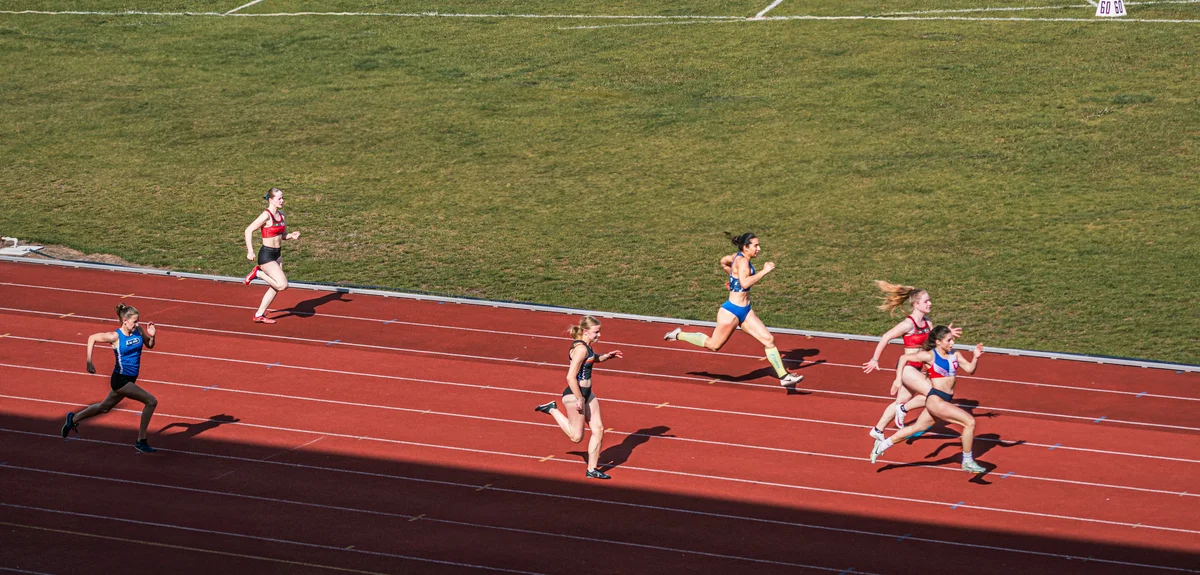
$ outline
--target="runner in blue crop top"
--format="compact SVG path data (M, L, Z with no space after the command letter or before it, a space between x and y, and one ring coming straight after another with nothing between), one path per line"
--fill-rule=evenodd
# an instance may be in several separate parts
M731 239L739 251L721 259L720 263L729 276L728 285L729 295L718 311L716 327L711 336L697 332L683 332L679 327L663 336L668 341L679 340L714 351L720 350L739 326L765 346L766 356L779 379L780 384L791 391L804 377L788 371L775 344L773 336L751 308L749 290L764 277L775 269L774 262L767 262L761 271L756 270L750 261L761 252L760 242L752 232Z
M600 412L600 400L592 393L592 372L594 364L623 357L619 350L597 355L590 346L600 339L601 324L594 316L584 316L579 324L569 328L573 339L569 353L570 363L567 375L567 386L561 397L565 407L561 412L554 401L537 406L535 410L551 415L571 441L577 443L582 440L585 424L592 431L589 443L586 478L607 479L611 477L597 468L602 445L604 427Z
M139 311L122 303L115 308L122 325L117 330L93 334L88 340L86 370L91 374L97 373L92 361L93 349L96 343L109 343L114 350L115 362L110 381L110 392L102 402L90 405L77 413L69 412L60 433L65 439L72 430L78 433L78 424L87 419L108 412L125 398L133 399L144 404L137 441L134 446L139 452L150 453L157 451L147 444L147 429L157 404L156 398L136 384L140 369L140 360L143 347L154 348L157 330L152 321L143 326L139 324Z
M954 332L947 326L936 326L922 345L922 350L909 352L902 356L897 366L897 379L894 386L899 384L900 373L907 361L919 361L929 365L927 377L929 385L925 409L914 425L905 427L887 439L876 439L870 458L872 463L887 449L918 432L925 432L938 420L963 426L961 437L963 449L962 470L974 473L982 473L987 470L974 461L972 451L975 432L975 419L971 414L952 403L957 373L973 374L984 351L982 344L976 345L973 357L969 360L961 353L954 350L955 338Z

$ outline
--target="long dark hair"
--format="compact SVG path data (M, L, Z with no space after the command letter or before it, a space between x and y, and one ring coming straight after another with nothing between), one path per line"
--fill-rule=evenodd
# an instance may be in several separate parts
M749 244L751 240L758 237L753 232L747 232L739 236L733 236L726 231L726 234L737 248L740 251Z
M940 325L933 328L928 337L923 344L922 347L925 351L932 351L938 341L943 338L952 332L949 327Z

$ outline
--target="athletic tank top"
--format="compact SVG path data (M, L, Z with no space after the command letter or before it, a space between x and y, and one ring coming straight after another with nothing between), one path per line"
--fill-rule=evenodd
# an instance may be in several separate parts
M286 234L286 228L285 217L282 211L279 211L277 217L268 210L265 210L269 217L269 221L261 229L262 238L275 237Z
M118 340L113 343L113 350L116 357L116 364L113 372L126 376L137 377L140 367L140 357L143 347L143 343L140 330L136 330L130 335L126 336L119 328L116 332Z
M743 288L740 283L740 279L731 273L729 280L729 290L732 292L748 292L751 288L749 287ZM756 271L752 263L748 261L751 276L755 275ZM739 251L734 257L734 263L738 257L746 257Z
M571 350L574 350L576 344L583 344L587 350L587 355L577 375L577 381L590 380L592 376L592 371L596 356L591 347L581 340L574 340L572 344Z
M944 358L935 350L933 350L933 360L930 371L929 376L932 379L955 377L958 365L957 358L952 350L950 358Z
M913 324L914 328L912 333L903 336L903 344L905 348L920 348L924 344L928 337L932 327L932 325L928 318L923 318L923 324L919 324L910 315L908 318Z

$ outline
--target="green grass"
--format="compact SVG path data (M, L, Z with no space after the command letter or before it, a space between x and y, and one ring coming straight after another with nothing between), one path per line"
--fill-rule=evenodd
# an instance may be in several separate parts
M292 277L711 320L725 295L716 262L730 247L721 232L756 231L779 270L755 291L756 310L771 325L879 334L894 322L874 309L873 278L923 285L933 293L936 319L966 326L965 342L1200 363L1200 228L1200 109L1195 80L1200 24L910 21L778 21L559 30L632 21L357 17L0 16L0 103L0 232L158 266L235 275L247 270L241 236L270 185L287 189L290 227L304 236L284 250ZM778 15L870 13L975 6L964 0L880 5L784 1ZM563 3L459 1L456 9L482 13L564 13ZM752 15L767 4L696 0L679 6L713 15ZM1130 6L1131 17L1200 18L1199 5ZM420 2L334 2L326 9L401 12L425 9ZM656 3L566 4L587 13L637 14ZM264 0L257 12L316 9L316 0ZM243 2L166 3L196 11L227 11ZM1040 16L1090 17L1086 7L1040 12ZM72 6L88 3L18 0L4 5Z

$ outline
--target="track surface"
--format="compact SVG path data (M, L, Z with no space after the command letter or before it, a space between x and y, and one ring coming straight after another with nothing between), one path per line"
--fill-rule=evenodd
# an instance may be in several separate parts
M621 348L626 357L596 367L595 383L607 428L603 461L613 481L584 480L583 452L532 406L556 397L564 384L568 326L578 319L562 314L297 290L280 294L273 327L248 321L264 287L0 262L0 372L0 572L203 573L663 573L901 573L952 568L980 573L1200 573L1200 376L1169 371L988 355L975 378L962 378L956 400L973 410L979 422L975 456L990 472L975 478L958 470L960 447L952 429L892 448L875 467L865 461L872 443L865 432L886 405L890 373L861 374L872 344L795 336L777 337L790 366L807 376L798 394L778 388L756 342L739 333L719 355L661 341L669 325L607 319L598 352ZM78 440L57 437L63 415L105 396L112 355L98 349L96 376L83 371L84 344L91 333L117 328L112 307L123 299L159 325L158 345L144 354L140 383L160 399L149 439L161 452L140 456L131 449L141 405L130 401L81 425ZM890 348L882 363L894 362L899 348Z

